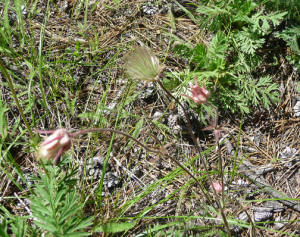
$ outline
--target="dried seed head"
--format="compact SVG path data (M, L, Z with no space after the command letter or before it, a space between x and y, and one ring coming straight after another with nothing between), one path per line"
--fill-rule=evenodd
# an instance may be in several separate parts
M128 74L131 78L139 80L152 81L158 80L160 75L163 70L164 67L160 65L159 60L151 51L151 50L145 47L135 47L134 51L127 55L125 59L126 61L125 67Z

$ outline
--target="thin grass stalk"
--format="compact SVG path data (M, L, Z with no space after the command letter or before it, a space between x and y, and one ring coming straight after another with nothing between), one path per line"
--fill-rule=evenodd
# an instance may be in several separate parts
M45 92L43 84L43 78L42 80L43 75L42 74L43 60L42 51L44 39L45 30L49 15L50 7L50 0L48 0L47 3L46 13L45 15L44 22L41 28L39 42L39 50L38 54L39 58L39 68L38 73L39 71L40 86L39 84L40 88L41 91L43 104L48 113L50 113L50 111L47 104Z
M21 106L20 105L18 98L16 94L16 92L14 88L12 80L6 69L2 60L0 58L0 66L8 82L9 87L12 94L14 100L17 106L19 112L29 133L31 140L34 141L34 134L23 112L23 110Z

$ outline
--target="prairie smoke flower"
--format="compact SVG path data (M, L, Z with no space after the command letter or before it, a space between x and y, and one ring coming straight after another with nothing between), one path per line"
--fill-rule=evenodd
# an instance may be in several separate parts
M64 129L58 129L54 131L42 132L39 133L48 133L52 134L48 137L41 143L39 148L37 152L37 157L38 159L42 159L49 160L54 158L54 164L57 164L60 156L66 151L70 149L71 145L71 140L70 136L66 130Z
M205 103L207 102L209 97L210 97L210 92L204 87L200 87L196 78L194 78L194 80L195 84L190 87L191 89L192 96L187 95L183 94L182 95L192 100L196 103L198 104Z
M125 59L126 61L125 67L128 75L132 78L135 79L149 81L147 82L158 80L160 75L163 70L164 67L160 65L159 60L148 48L144 47L136 47L134 51L127 55Z
M215 191L218 193L222 191L222 184L218 181L214 182L212 182L212 185Z

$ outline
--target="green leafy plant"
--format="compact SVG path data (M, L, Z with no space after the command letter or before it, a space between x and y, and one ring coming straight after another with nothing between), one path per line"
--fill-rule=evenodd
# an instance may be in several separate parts
M0 211L2 212L2 215L0 215L0 236L4 237L8 237L11 236L11 232L13 233L15 237L24 237L28 230L28 226L26 222L26 221L28 217L24 217L12 215L6 208L2 207L0 207ZM33 235L30 236L37 236L32 233Z
M83 231L92 224L93 217L87 218L83 211L84 203L80 201L80 196L76 190L74 190L74 182L77 182L72 176L76 173L73 171L63 171L61 168L53 166L48 166L45 174L42 174L40 178L36 180L36 183L33 194L30 199L31 203L31 209L35 224L42 230L46 232L50 236L86 236L90 233Z
M199 44L192 46L187 43L181 42L174 47L174 52L178 55L183 57L189 60L189 69L182 72L167 74L171 77L175 77L180 78L182 84L174 88L178 94L184 93L187 85L195 75L200 83L213 90L211 102L215 105L222 109L228 110L234 113L250 113L255 107L262 105L268 110L272 104L278 100L278 85L271 80L271 76L267 76L257 77L255 73L262 60L257 51L263 47L266 35L270 34L273 28L279 25L284 18L286 12L268 12L261 10L260 6L253 1L208 1L207 4L201 4L197 9L197 18L203 27L205 26L213 32L214 36L208 44Z
M286 43L290 50L288 53L287 58L289 61L297 67L298 71L300 71L300 47L299 43L300 35L300 26L296 27L297 26L292 26L280 32L278 32L276 33L276 37L283 39Z

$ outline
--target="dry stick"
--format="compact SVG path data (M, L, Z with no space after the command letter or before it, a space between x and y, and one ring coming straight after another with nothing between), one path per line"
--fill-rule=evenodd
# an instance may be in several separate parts
M160 80L158 80L156 81L163 90L172 98L176 101L182 109L186 118L189 132L199 154L205 170L207 174L208 174L208 170L206 162L202 155L200 146L199 146L196 138L193 132L190 120L188 115L184 107L176 97L174 96L165 88ZM230 229L224 212L223 206L221 204L218 196L215 189L213 188L212 188L216 201L221 213L222 218L224 222L225 227L229 237L231 235ZM205 193L201 182L196 182L200 184L200 188L202 192L211 204L211 200L209 194L207 193L208 194ZM212 182L213 184L211 177L208 175L208 178L211 185L213 187Z
M1 67L8 82L9 87L13 96L13 98L16 104L20 114L29 133L32 141L34 137L34 135L31 128L30 128L29 124L26 119L24 115L22 107L20 105L19 101L17 97L16 92L13 85L12 80L5 67L2 60L0 58L0 67Z

